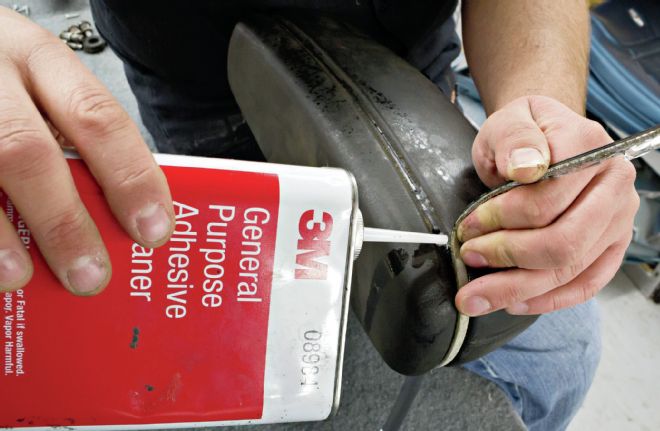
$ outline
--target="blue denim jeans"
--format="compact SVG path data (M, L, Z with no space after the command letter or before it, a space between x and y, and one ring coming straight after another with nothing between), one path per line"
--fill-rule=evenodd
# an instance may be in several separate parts
M508 396L517 412L530 431L551 431L564 430L579 409L592 382L600 357L601 348L599 312L596 300L591 300L586 303L567 309L541 316L531 327L502 347L475 361L465 364L464 368L496 383Z

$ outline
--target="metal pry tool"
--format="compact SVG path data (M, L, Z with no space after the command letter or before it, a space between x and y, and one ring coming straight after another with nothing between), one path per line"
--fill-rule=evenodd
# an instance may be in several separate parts
M625 156L628 161L660 148L660 124L651 128L628 137L577 155L554 164L550 166L545 174L535 182L558 177L590 167L617 156ZM459 225L473 210L486 201L517 187L526 184L513 181L504 184L485 194L475 201L471 203L456 221L455 226ZM456 247L457 243L451 245Z
M660 124L654 127L620 140L570 158L550 166L547 172L539 181L549 178L557 177L577 171L600 163L606 160L617 156L622 155L628 160L632 160L659 148L660 150Z

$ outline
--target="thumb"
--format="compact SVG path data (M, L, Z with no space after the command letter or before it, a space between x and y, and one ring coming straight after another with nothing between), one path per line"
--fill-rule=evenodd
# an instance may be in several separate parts
M527 101L519 99L506 106L491 116L480 132L474 144L484 146L473 154L488 154L494 163L497 173L497 177L522 183L530 183L536 181L545 174L550 162L550 148L545 135L532 116ZM478 169L479 163L475 163Z
M522 183L530 183L536 181L544 175L549 165L550 153L548 144L545 136L535 124L534 127L524 127L514 131L515 139L510 139L502 142L499 146L495 153L498 170L505 178Z

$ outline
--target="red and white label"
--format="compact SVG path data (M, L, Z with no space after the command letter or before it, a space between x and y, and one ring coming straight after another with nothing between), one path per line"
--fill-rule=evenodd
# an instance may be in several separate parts
M169 243L155 250L145 249L132 241L113 218L101 191L80 159L68 160L80 196L100 230L113 264L113 276L106 290L96 297L76 297L65 290L51 273L30 236L30 231L6 195L0 191L0 203L32 256L36 272L28 286L14 293L0 293L0 321L2 328L0 370L0 428L141 429L320 420L326 418L338 401L343 337L352 262L349 257L351 228L356 208L356 192L351 177L345 171L165 155L155 155L167 177L174 201L176 229Z
M132 242L112 216L99 187L80 160L68 160L80 195L100 230L114 266L111 284L97 297L75 297L63 289L47 267L34 244L29 247L35 266L34 277L27 287L15 293L2 293L2 368L0 375L0 427L156 423L256 419L262 417L269 308L279 201L278 178L275 174L164 166L175 202L176 229L169 243L158 249L146 249ZM18 229L27 229L4 193L0 202ZM30 242L24 231L24 242Z

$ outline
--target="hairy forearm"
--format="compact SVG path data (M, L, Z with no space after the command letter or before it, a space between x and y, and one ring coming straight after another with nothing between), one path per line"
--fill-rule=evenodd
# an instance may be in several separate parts
M464 0L462 13L464 46L470 70L481 95L486 111L490 114L516 98L528 95L542 95L552 97L565 104L578 113L584 113L588 67L589 37L589 18L586 0Z

